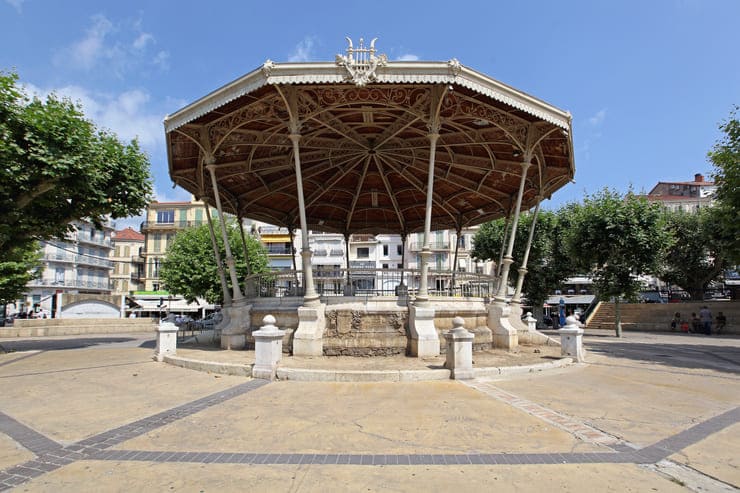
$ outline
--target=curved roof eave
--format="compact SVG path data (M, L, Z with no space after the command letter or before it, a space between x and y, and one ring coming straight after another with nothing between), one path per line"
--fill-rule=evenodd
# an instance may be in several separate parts
M386 66L378 68L375 83L438 83L455 84L469 89L532 115L566 130L570 130L571 113L559 109L545 102L471 69L453 62L432 62L398 61L388 62ZM347 82L347 71L333 62L275 63L268 61L260 67L210 93L172 114L165 117L164 121L165 131L170 132L190 122L231 101L269 84L283 84L342 83Z

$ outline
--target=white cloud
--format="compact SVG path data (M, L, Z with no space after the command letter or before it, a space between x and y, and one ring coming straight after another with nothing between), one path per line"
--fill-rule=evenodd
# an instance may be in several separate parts
M418 61L420 57L414 54L404 54L397 57L396 60L401 61Z
M588 119L589 124L593 126L600 126L604 121L605 120L607 111L606 108L600 109L597 113L590 117Z
M117 95L94 93L80 86L68 86L51 89L42 89L26 83L25 87L28 93L44 98L52 92L62 97L66 97L80 104L85 115L99 127L108 129L116 133L121 140L126 141L138 138L141 146L151 155L164 145L164 133L162 123L163 115L153 113L149 108L150 94L140 89L129 90Z
M148 65L154 66L161 69L167 69L168 51L160 50L152 56L156 42L155 37L150 33L143 31L140 20L127 20L115 23L102 14L98 14L91 17L91 24L82 38L68 46L58 50L54 57L55 64L59 67L69 67L86 71L102 68L121 78L127 73L135 69L139 70Z
M25 0L6 0L6 4L7 3L13 7L14 7L18 14L22 14L22 6Z
M301 62L310 61L314 56L313 49L314 51L315 38L311 36L307 36L297 44L293 52L289 55L288 60L290 62Z

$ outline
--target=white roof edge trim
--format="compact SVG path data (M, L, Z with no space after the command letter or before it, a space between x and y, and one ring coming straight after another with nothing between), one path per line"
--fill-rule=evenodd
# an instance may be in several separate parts
M428 62L401 61L389 62L387 66L378 69L376 83L438 83L457 84L532 115L566 130L570 129L571 116L569 112L561 110L545 102L469 68L462 66L457 76L453 74L447 62ZM345 82L345 70L333 63L321 62L315 63L286 63L274 64L267 68L263 66L243 76L197 100L189 105L166 117L164 121L165 131L170 132L237 98L269 84L289 84L340 83Z

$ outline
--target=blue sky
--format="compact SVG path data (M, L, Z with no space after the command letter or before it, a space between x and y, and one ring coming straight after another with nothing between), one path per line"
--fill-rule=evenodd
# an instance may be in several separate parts
M551 208L609 186L624 192L631 184L636 190L649 189L659 180L687 181L696 173L711 173L705 154L721 135L716 127L740 101L740 61L738 36L740 9L739 0L509 1L408 2L392 1L357 2L133 1L120 2L82 1L0 0L0 70L15 70L29 90L42 94L54 91L80 101L88 117L127 140L137 136L150 157L158 200L188 200L188 193L173 187L168 175L162 120L164 116L261 65L265 61L330 61L347 47L345 38L379 38L376 47L391 59L448 60L456 57L463 64L568 111L573 114L577 180L552 196Z

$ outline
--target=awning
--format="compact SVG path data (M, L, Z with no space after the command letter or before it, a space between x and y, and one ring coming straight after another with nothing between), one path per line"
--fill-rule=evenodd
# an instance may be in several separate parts
M289 243L291 238L287 235L276 235L274 236L263 236L260 238L263 243Z

